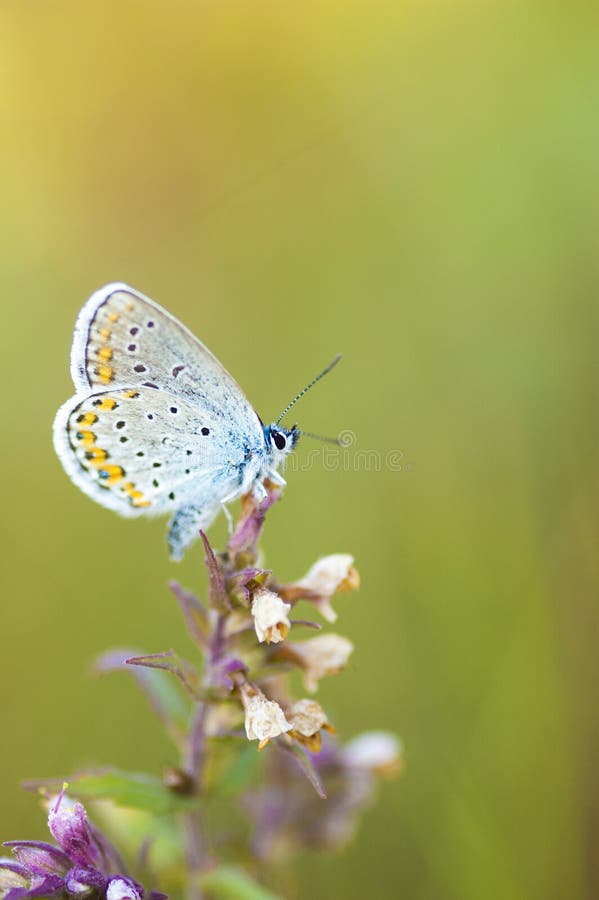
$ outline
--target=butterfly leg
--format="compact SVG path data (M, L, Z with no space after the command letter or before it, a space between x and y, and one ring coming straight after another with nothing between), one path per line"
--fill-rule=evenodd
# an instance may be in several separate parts
M228 525L228 530L230 536L233 532L233 520L227 505L228 504L238 499L240 494L238 487L237 489L226 496L220 501L220 506L226 518Z
M233 532L233 521L232 516L226 504L226 501L222 501L221 506L223 512L227 521L228 527L228 531L230 537Z
M263 484L261 480L256 480L252 487L252 493L257 503L260 504L267 496L267 491Z
M287 483L281 474L275 470L268 471L268 479L276 485L280 487L285 487Z

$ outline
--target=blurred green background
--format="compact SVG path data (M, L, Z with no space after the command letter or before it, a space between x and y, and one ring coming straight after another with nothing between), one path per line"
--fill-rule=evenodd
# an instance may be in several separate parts
M266 532L267 561L283 577L299 577L318 555L339 550L354 552L364 581L361 593L338 599L339 629L357 644L351 670L323 684L319 696L343 737L371 728L394 728L406 742L406 776L384 787L353 846L340 857L309 857L298 868L298 897L512 899L596 897L599 893L597 776L598 468L599 15L596 4L392 2L108 2L101 4L5 0L0 7L0 234L3 352L3 614L0 838L45 836L36 800L19 790L18 781L100 762L159 771L171 752L135 687L124 678L90 679L89 661L109 645L187 649L178 613L165 585L172 576L203 590L199 550L177 568L166 557L163 522L126 521L93 504L69 483L51 449L54 410L71 394L68 356L74 319L86 296L107 281L125 279L178 315L228 365L264 418L275 416L293 393L340 349L345 361L296 410L301 426L326 433L352 428L361 450L402 452L400 471L313 467L290 473L288 489Z

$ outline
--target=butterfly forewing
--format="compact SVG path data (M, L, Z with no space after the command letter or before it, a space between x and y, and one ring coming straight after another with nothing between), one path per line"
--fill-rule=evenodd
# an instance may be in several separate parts
M237 383L207 348L177 320L157 304L125 285L108 285L94 294L82 309L76 325L71 362L72 376L77 390L101 389L124 387L147 387L172 393L210 410L212 414L236 426L236 433L261 433L260 421Z

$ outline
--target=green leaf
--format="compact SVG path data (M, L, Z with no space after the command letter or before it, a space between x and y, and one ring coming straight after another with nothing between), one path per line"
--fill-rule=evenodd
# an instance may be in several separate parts
M225 898L225 900L283 900L279 896L269 891L249 877L244 871L230 866L222 866L200 877L200 881L202 888L216 898Z
M207 634L209 630L209 621L207 612L197 598L190 592L186 590L175 580L171 580L168 585L176 598L183 614L190 634L200 648L204 650L208 649L209 641Z
M241 751L237 752L233 763L220 777L212 792L217 796L228 797L238 795L251 780L256 769L261 760L254 744L249 744Z
M144 774L128 773L112 769L96 774L85 774L68 779L69 792L83 800L108 799L122 806L149 811L155 814L163 814L197 808L197 798L180 796L170 791L159 778Z

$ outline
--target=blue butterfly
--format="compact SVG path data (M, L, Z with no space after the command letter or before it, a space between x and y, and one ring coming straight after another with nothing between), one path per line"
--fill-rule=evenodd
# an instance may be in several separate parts
M233 378L213 355L187 328L160 306L125 284L113 283L92 294L77 318L71 354L71 374L77 393L59 409L54 422L54 447L68 475L91 499L125 516L171 514L168 536L171 557L179 560L201 529L206 529L225 505L251 490L259 501L267 495L263 483L266 478L278 485L286 484L278 470L303 433L295 425L288 430L279 423L296 401L339 361L340 355L290 403L276 421L266 427Z

